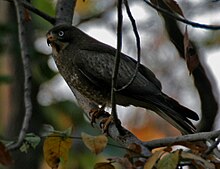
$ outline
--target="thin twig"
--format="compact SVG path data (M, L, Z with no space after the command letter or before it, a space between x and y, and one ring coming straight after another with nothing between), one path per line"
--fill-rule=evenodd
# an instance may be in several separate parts
M205 151L204 156L207 156L219 145L220 141L220 134L217 138L217 140Z
M29 2L25 1L21 1L21 4L27 9L32 12L41 17L53 25L55 24L55 18L50 16L47 14L41 11L30 4ZM4 0L12 3L13 3L13 0Z
M32 114L31 92L31 77L32 79L30 64L30 56L28 52L28 48L27 47L29 46L27 42L26 35L27 37L25 30L24 9L20 0L14 0L17 16L18 26L18 33L20 45L22 61L23 61L24 73L25 78L24 83L24 98L25 110L25 114L21 130L20 131L18 139L16 143L12 145L10 145L8 149L11 150L12 150L16 149L20 147L24 139L29 126L29 124Z
M118 119L116 107L116 98L115 94L117 85L117 77L119 70L120 59L122 43L122 24L123 20L122 7L122 0L118 0L117 8L118 10L118 18L117 35L117 48L115 58L114 67L112 75L111 95L112 115L113 119L120 133L121 129L120 131L121 126ZM123 134L122 132L121 134Z
M218 137L220 134L220 130L216 131L208 132L203 132L199 133L191 134L175 137L169 137L161 139L158 139L150 141L144 143L144 145L151 149L165 146L172 145L174 143L189 141L189 142L198 141L203 141Z
M158 6L153 4L147 0L142 0L150 6L158 11L163 13L165 14L169 17L176 20L186 24L189 25L193 26L193 27L205 29L215 30L219 30L220 28L220 26L216 25L210 25L202 24L188 20L184 18L180 17L179 16L169 12L169 11L166 10Z
M140 42L140 38L138 33L136 24L135 19L134 19L130 10L130 8L127 0L124 0L124 2L128 16L132 24L133 30L135 35L137 48L137 61L135 71L129 82L125 85L119 89L117 89L117 92L125 89L130 86L135 79L135 78L137 75L140 63L140 55L141 51Z
M53 25L55 24L55 18L50 16L47 14L43 12L36 8L26 1L22 1L23 6L32 12L36 14L44 19Z

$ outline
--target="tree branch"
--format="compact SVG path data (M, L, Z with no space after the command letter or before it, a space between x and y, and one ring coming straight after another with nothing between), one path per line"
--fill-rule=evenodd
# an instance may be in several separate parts
M22 0L21 3L25 8L32 12L41 17L53 25L55 24L55 18L50 16L47 14L41 11L30 4L29 2L25 1ZM12 3L13 3L13 0L4 0Z
M190 141L188 142L200 141L204 141L218 137L220 134L220 130L216 131L208 132L203 132L194 134L190 134L176 137L169 137L161 139L158 139L150 141L144 143L144 145L151 149L157 148L160 147L168 146L174 144L178 144L178 142L183 142Z
M58 25L64 23L68 24L72 24L73 16L74 9L76 2L76 0L68 0L68 2L67 2L64 0L58 0L56 8L56 20L55 25Z
M113 119L116 126L119 130L119 132L123 131L119 128L121 128L121 126L118 119L116 107L116 95L117 81L117 77L119 69L120 60L122 44L122 26L123 22L122 5L122 0L118 0L117 8L118 16L117 34L117 48L115 56L114 65L114 67L112 75L111 92L111 97L112 115ZM125 133L120 133L123 134Z
M24 5L23 6L32 12L41 17L53 25L55 24L55 18L50 16L47 14L43 12L36 8L26 1L25 1L20 2Z
M188 25L190 25L197 28L207 29L214 30L219 30L220 28L220 26L216 25L210 25L202 24L195 22L193 22L184 18L180 17L179 16L174 14L175 13L172 13L165 9L160 7L153 4L147 0L142 0L146 3L153 8L169 17L172 19L179 21Z
M147 157L148 157L152 154L151 153L148 148L144 145L142 141L141 141L134 135L129 131L122 127L121 130L123 130L123 135L120 134L115 124L116 123L111 123L108 127L108 136L109 136L118 143L124 146L124 147L128 147L130 144L134 143L140 146L141 148L141 154ZM90 118L89 112L93 109L98 109L98 105L95 104L88 99L81 95L77 90L72 87L71 89L76 97L80 107L83 109L90 121L91 121L91 116ZM102 131L103 128L101 127L102 121L105 118L109 117L111 115L106 112L106 113L101 115L98 119L96 119L95 127Z
M137 28L135 20L133 17L131 12L130 9L129 5L127 0L124 0L124 3L126 8L127 14L131 22L135 36L136 40L137 50L137 62L136 66L135 71L129 82L119 89L115 90L118 92L125 89L131 85L131 84L134 80L138 72L139 67L140 63L140 56L141 50L140 39Z
M24 18L25 14L24 13L24 9L20 0L14 0L15 8L16 8L18 24L18 28L19 32L18 31L20 45L22 61L23 61L24 73L25 78L24 85L24 96L25 110L25 114L21 130L20 131L18 139L16 143L9 146L8 149L11 150L19 148L23 141L29 126L29 124L32 114L31 92L31 77L32 79L30 64L30 58L28 50L28 45L25 32L26 32L25 29L26 22Z

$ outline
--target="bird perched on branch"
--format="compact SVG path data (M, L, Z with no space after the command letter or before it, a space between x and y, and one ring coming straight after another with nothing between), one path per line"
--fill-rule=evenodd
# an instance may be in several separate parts
M95 103L101 105L110 105L111 100L110 98L112 73L114 68L114 61L116 49L93 38L83 32L77 28L69 25L58 25L47 32L47 44L52 46L53 57L61 74L69 86L69 87L78 90L83 95ZM123 90L116 92L116 102L118 105L127 106L132 105L152 110L158 114L185 134L195 132L195 127L189 119L197 120L199 119L197 114L191 110L181 105L176 101L162 92L161 84L152 71L143 65L141 63L135 78L129 86ZM122 53L121 52L120 64L117 81L117 88L120 88L127 84L130 80L135 71L137 61L130 57Z

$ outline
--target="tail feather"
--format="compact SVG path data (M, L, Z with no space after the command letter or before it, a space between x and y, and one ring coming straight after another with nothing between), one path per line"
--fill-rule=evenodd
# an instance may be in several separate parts
M184 134L195 133L196 131L196 129L192 122L188 119L198 120L199 118L197 114L193 111L181 105L176 101L170 97L164 94L161 95L152 97L150 97L144 98L146 104L141 106L154 111L159 115L170 123L175 127L181 131L183 135Z

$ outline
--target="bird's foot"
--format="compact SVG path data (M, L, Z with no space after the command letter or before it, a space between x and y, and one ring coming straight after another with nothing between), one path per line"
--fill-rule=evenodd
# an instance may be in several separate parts
M108 134L108 129L110 125L114 123L116 127L122 136L123 134L124 136L124 131L121 125L121 121L118 119L116 119L112 116L114 115L109 115L109 113L104 110L105 106L106 105L102 105L102 107L97 109L97 108L90 110L89 115L91 118L91 124L94 128L94 124L95 124L97 119L101 117L102 117L102 118L99 124L100 124L100 128L102 129L102 133L109 135Z
M100 116L104 115L104 116L108 115L109 117L109 114L103 109L105 109L105 105L102 105L101 108L95 108L90 110L89 115L91 118L91 124L94 128L93 124L94 125L95 122L96 124L96 118L97 120Z
M100 127L102 128L102 132L108 135L109 135L108 130L110 125L113 124L114 124L120 134L120 135L124 135L125 133L125 131L121 125L121 121L118 119L115 121L114 117L111 115L110 116L102 119L100 123Z
M111 116L102 119L100 123L100 126L102 130L102 134L103 133L108 135L108 129L110 125L110 124L114 123L114 120L112 116L110 115Z

